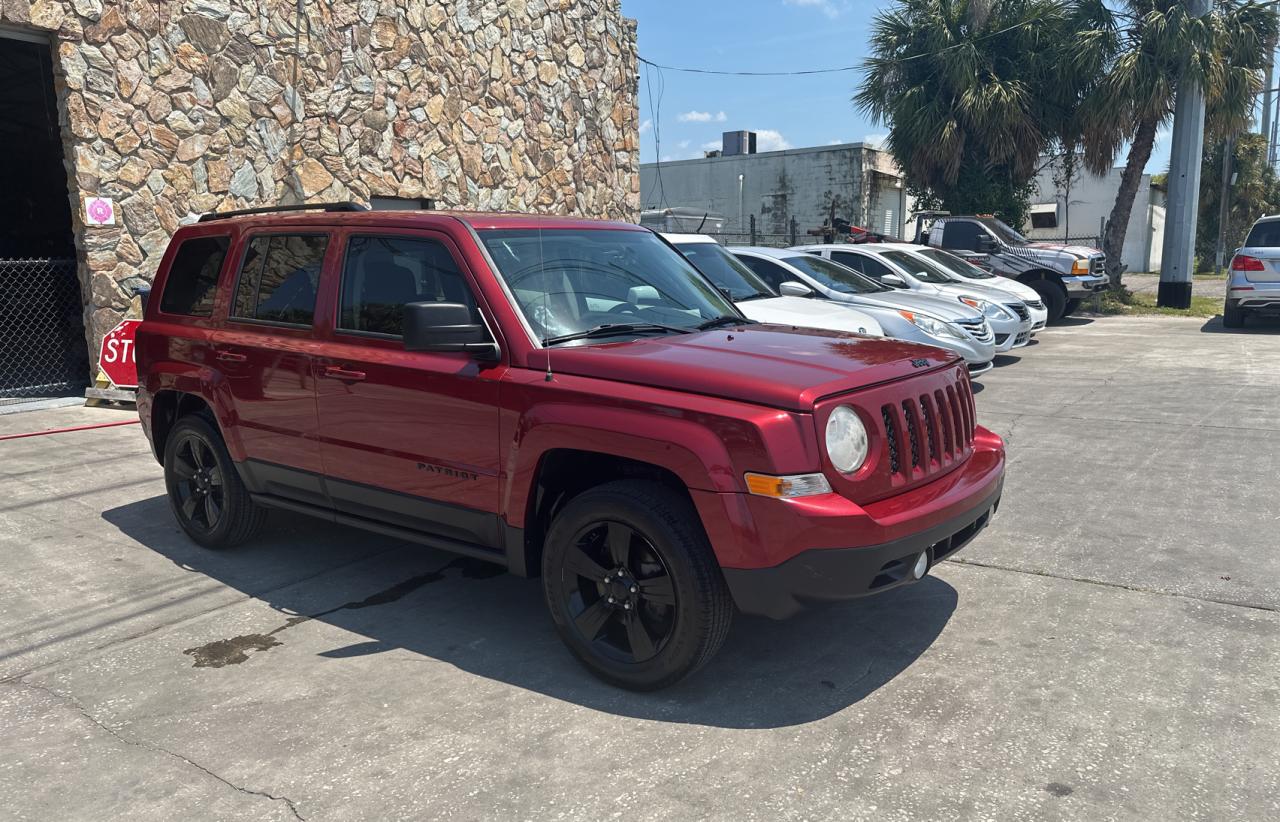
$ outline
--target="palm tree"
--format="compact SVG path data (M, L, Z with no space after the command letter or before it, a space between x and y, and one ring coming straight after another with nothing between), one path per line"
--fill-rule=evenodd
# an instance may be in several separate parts
M1247 125L1262 79L1265 57L1275 45L1277 31L1275 10L1252 2L1216 0L1210 14L1195 19L1188 16L1181 0L1123 0L1117 10L1108 13L1119 23L1119 43L1102 76L1080 109L1086 166L1096 174L1108 173L1125 142L1129 146L1118 193L1104 233L1103 248L1114 288L1121 285L1123 243L1133 203L1159 129L1171 121L1178 78L1194 78L1206 91L1207 129L1214 136L1238 132Z
M889 125L888 146L919 200L935 202L954 211L993 210L1016 226L1024 221L1030 187L1043 153L1051 144L1080 139L1074 112L1113 49L1102 0L900 0L893 8L878 13L873 21L863 83L854 100L860 110Z

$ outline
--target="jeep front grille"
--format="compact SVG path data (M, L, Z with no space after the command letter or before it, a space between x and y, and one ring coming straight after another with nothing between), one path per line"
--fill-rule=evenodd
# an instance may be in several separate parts
M972 445L975 425L972 393L967 380L959 381L881 408L881 416L884 423L883 434L887 443L889 472L905 480L921 479L942 471L966 456ZM909 454L909 465L902 457Z

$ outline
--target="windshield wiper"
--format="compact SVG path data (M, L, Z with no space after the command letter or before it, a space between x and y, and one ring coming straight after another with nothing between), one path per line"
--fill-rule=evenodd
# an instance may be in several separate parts
M744 318L724 315L719 317L706 321L696 327L698 331L703 331L726 325L740 325L753 324L755 321Z
M546 338L542 341L544 346L582 339L602 338L635 333L657 332L688 333L691 329L653 323L606 323L581 331Z
M769 298L775 296L770 293L760 292L756 292L749 295L732 300L735 302L743 302L760 299Z

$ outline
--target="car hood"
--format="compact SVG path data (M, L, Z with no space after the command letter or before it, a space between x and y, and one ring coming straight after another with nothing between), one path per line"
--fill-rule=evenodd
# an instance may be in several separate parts
M719 397L807 413L820 398L912 375L957 361L956 355L943 349L901 341L866 337L832 331L760 324L628 341L561 348L551 350L551 371L556 375L573 375ZM546 350L532 352L528 367L540 370L546 368Z
M1078 258L1090 258L1103 255L1103 252L1099 249L1085 246L1075 245L1068 245L1044 242L1033 242L1020 248L1024 248L1061 252L1073 255Z
M749 300L736 304L740 311L748 317L759 322L860 333L875 336L884 336L883 330L875 318L853 306L804 297L782 296Z
M879 306L884 308L922 312L943 320L954 322L962 320L976 320L982 318L976 310L960 302L953 296L895 289L867 294L847 295L846 299L856 303Z
M1019 300L1010 291L990 285L973 281L963 281L945 285L947 286L933 285L939 290L939 294L945 298L961 295L975 297L1003 304Z
M1029 286L1010 278L997 276L991 279L976 281L971 281L977 286L1007 293L1023 301L1038 301L1042 298L1036 291Z

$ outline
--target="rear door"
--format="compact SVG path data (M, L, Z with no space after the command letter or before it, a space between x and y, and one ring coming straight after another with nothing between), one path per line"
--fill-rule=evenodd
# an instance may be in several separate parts
M333 326L319 370L317 399L328 488L339 511L486 547L499 546L499 380L506 367L479 361L466 353L406 352L401 338L404 303L423 301L457 302L470 306L475 317L489 325L460 254L447 235L430 231L345 230L340 269L332 284Z
M213 335L214 367L224 376L246 460L240 468L252 490L319 505L327 505L318 435L314 370L319 345L314 326L318 285L330 251L330 235L324 229L297 233L250 232L241 241L239 268L225 325Z

